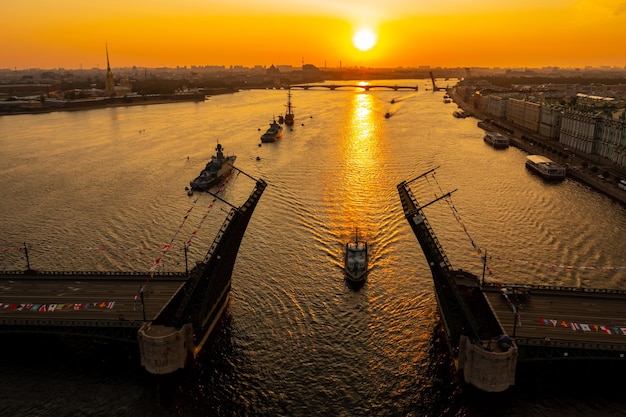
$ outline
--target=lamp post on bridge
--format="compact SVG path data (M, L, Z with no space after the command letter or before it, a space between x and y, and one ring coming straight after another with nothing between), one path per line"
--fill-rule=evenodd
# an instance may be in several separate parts
M144 286L143 284L140 288L140 298L142 309L143 321L146 322L146 316L144 298Z
M189 277L188 260L188 255L187 257L188 249L187 244L185 244L184 247L185 263L186 273L187 277Z
M519 318L520 318L519 311L521 304L519 303L513 303L514 311L514 317L513 332L512 337L515 338L516 334L516 329Z
M481 286L484 287L485 283L486 261L487 263L487 250L485 250L484 255L482 259L483 263L483 267L482 282Z
M27 271L30 272L31 270L29 259L28 251L25 241L24 244L24 249L27 266Z

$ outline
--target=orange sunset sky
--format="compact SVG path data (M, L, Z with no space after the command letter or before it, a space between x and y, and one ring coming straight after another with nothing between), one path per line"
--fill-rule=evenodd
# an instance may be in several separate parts
M105 47L107 43L112 67L168 67L197 65L254 66L314 64L319 67L414 67L423 65L449 67L544 67L626 66L626 0L324 0L25 0L15 1L3 0L0 29L0 68L18 69L37 68L106 68ZM360 28L369 28L375 36L376 44L363 52L353 44L354 33Z

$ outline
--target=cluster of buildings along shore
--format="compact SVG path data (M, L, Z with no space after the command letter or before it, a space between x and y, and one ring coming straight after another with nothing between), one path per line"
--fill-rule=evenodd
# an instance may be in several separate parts
M464 79L453 88L455 95L486 117L505 121L509 124L520 128L534 136L555 141L564 147L590 155L595 155L608 161L619 170L626 170L626 85L607 86L601 85L582 86L566 84L514 85L509 88L499 88L484 80Z
M625 78L624 69L605 69L568 72L549 68L542 71L506 71L502 74L492 70L424 68L382 70L358 68L322 69L304 63L299 71L284 71L274 66L246 71L233 69L203 73L198 69L179 68L174 74L169 70L159 77L149 77L146 71L144 79L152 81L156 79L172 80L172 76L183 81L177 90L167 94L154 95L153 99L168 100L190 97L189 93L196 92L199 99L204 99L205 94L231 92L248 87L287 86L295 82L311 82L333 79L375 79L394 78L411 79L433 77L433 71L439 76L462 78L453 88L455 95L488 118L501 120L543 139L557 142L564 147L589 155L595 155L609 162L620 171L626 170L626 84L571 84L559 83L558 77L563 76ZM68 108L68 103L85 106L89 103L99 104L93 97L119 100L121 105L149 98L147 94L137 93L127 74L115 78L110 66L107 52L107 67L102 80L102 70L93 70L86 79L92 87L101 83L102 89L93 88L81 91L82 97L69 97L77 90L63 90L63 76L54 83L43 81L61 75L48 71L43 72L30 70L22 73L0 70L0 110L0 114L9 114L17 110L34 111L56 103ZM513 85L499 88L488 81L489 76L519 77L543 75L555 81L544 84ZM140 73L134 67L130 77L138 82L142 81ZM199 77L212 88L188 88L202 83ZM67 71L64 78L75 78ZM35 79L37 72L42 78L40 82ZM258 80L253 77L257 73L262 76ZM92 100L70 100L80 98Z

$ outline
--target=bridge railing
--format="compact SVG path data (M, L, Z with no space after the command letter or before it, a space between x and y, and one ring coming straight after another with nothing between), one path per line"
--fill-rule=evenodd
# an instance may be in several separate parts
M597 296L608 295L606 296L617 295L626 295L626 290L599 288L587 288L555 285L551 285L519 283L489 282L483 284L484 289L492 287L499 289L506 286L513 286L517 285L524 286L531 290L539 291L543 290L550 291L562 291L575 292L587 294L592 294Z
M145 271L40 271L17 270L13 271L0 271L0 277L5 276L19 275L37 278L49 277L82 276L92 276L96 277L101 276L111 277L118 276L136 276L141 277L153 275L157 277L173 277L186 276L186 273L181 271L169 271L153 273Z
M247 211L252 202L258 199L266 187L266 183L262 180L258 180L252 193L245 203L239 209L232 208L229 213L209 248L202 262L207 262L211 257L215 249L218 245L223 235L228 227L236 212L238 210L241 212Z
M235 214L235 209L231 209L225 220L213 241L206 254L204 258L204 262L208 261L212 256L227 228Z
M586 342L552 339L547 340L543 338L522 338L516 337L515 340L518 345L539 346L547 346L563 348L598 350L612 350L624 352L625 344L615 343L608 343ZM626 353L622 357L626 360Z
M435 234L425 215L421 209L410 187L406 185L404 187L415 208L412 212L420 216L423 224L426 230L429 237L431 237L427 240L431 250L431 253L436 254L441 258L440 261L443 262L446 267L449 271L452 267L443 248Z

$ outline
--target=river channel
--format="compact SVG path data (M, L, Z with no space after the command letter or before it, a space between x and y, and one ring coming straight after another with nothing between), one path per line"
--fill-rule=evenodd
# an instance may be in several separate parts
M194 416L626 416L624 394L608 381L621 377L616 369L588 366L526 370L508 392L490 396L462 384L454 374L437 331L438 318L431 275L419 245L402 213L396 185L435 167L435 173L412 187L417 199L425 203L453 190L451 197L424 210L453 267L483 273L476 247L488 252L490 281L626 290L626 209L606 196L571 179L553 185L524 169L525 153L514 147L498 151L486 145L476 119L454 119L455 103L445 104L442 92L427 91L427 80L394 80L375 83L417 86L419 91L382 89L294 90L291 97L297 122L276 142L260 146L259 138L273 118L285 112L286 90L252 90L212 97L206 101L0 117L0 269L25 269L23 245L28 245L30 267L43 270L148 271L172 241L160 269L184 272L183 242L193 236L189 261L202 258L230 208L207 194L188 195L184 189L214 154L217 141L245 173L268 183L243 239L233 273L231 299L225 318L192 368L179 377L159 382L144 373L132 353L120 354L105 349L47 345L35 340L16 346L4 335L0 361L0 403L6 415ZM345 283L342 268L342 249L356 230L373 246L367 283L356 291ZM255 184L244 174L230 176L219 196L236 205L243 203Z

